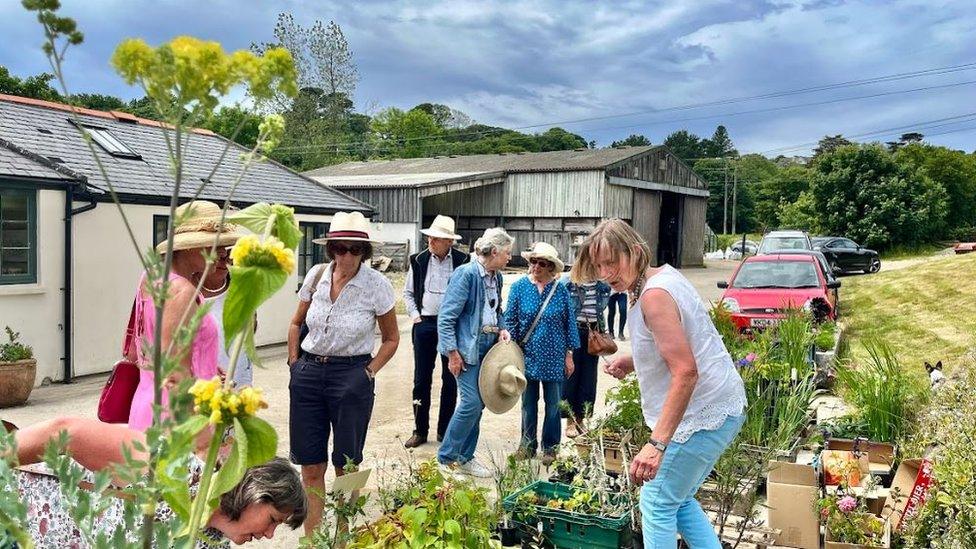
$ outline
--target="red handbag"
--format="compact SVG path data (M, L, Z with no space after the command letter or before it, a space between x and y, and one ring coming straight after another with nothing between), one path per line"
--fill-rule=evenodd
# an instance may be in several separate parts
M140 380L140 374L136 359L134 345L136 326L135 301L130 316L123 344L123 358L115 363L111 374L102 390L98 405L97 414L99 420L106 423L128 423L133 398Z

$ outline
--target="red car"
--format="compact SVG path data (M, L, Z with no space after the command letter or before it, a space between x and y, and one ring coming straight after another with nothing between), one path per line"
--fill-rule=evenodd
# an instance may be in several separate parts
M733 321L740 330L747 332L777 324L791 308L810 311L821 319L837 319L837 305L834 289L841 287L839 280L828 281L817 259L812 256L802 255L772 254L749 257L739 265L729 282L718 282L718 287L725 289L721 302L731 313Z

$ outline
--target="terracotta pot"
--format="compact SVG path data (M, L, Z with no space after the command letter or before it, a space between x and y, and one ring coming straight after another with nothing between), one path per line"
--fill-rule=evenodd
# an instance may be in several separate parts
M22 405L26 402L34 386L36 375L36 359L27 359L13 362L0 362L0 408Z

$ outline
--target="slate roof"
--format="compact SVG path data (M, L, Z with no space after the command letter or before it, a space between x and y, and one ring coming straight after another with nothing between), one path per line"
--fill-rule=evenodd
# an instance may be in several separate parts
M569 150L534 153L509 153L460 156L351 162L320 168L303 173L311 177L328 177L331 184L332 177L398 174L468 174L498 172L514 173L600 170L627 159L653 150L657 146L637 146L616 148Z
M33 159L26 155L17 147L0 139L0 174L18 178L54 180L59 181L72 181L74 178L58 172L41 161Z
M71 108L66 105L0 94L0 139L45 158L55 157L63 161L60 165L86 179L90 187L106 192L108 188L79 129L69 121ZM165 137L160 123L138 118L128 114L80 109L79 119L82 123L106 129L141 157L137 159L114 157L95 144L96 154L105 168L116 191L125 198L163 198L171 195L173 186ZM251 166L233 194L236 203L279 202L310 212L360 211L370 214L372 207L270 160ZM191 197L209 174L229 141L206 130L195 130L188 134L189 148L184 161L184 176L180 196ZM224 200L243 163L240 156L246 149L232 143L222 164L200 196L205 199ZM32 170L19 161L6 172L7 164L0 160L0 175L13 175Z

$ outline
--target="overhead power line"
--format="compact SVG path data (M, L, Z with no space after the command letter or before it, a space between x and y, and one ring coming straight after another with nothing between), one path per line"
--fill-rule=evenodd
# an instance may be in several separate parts
M675 106L658 109L557 121L512 127L453 134L451 138L484 136L504 132L572 124L591 121L647 115L686 110L758 100L772 99L802 94L861 86L872 84L948 74L976 69L976 62L963 64L881 76L789 90ZM357 142L339 142L305 146L279 147L279 150L308 150L331 149L338 152L357 145L369 145L368 140ZM717 114L701 117L652 122L621 127L586 129L577 131L598 131L608 129L632 128L648 124L667 123L725 116L729 115ZM444 136L420 136L399 140L403 143L440 139ZM935 86L895 92L888 92L888 94L903 93L939 88ZM883 95L875 94L856 98L842 98L837 101L852 100L862 98L878 97ZM974 83L970 81L942 86L948 87ZM745 114L764 111L759 110L734 113L730 115ZM821 103L811 103L786 108L817 105Z

